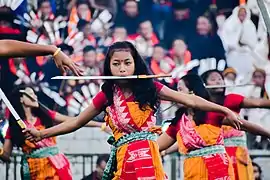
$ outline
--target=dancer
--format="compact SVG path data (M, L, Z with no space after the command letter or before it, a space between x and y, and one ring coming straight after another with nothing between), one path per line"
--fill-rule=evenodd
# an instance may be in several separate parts
M33 128L24 131L28 140L33 141L39 141L45 138L72 132L80 128L103 110L107 112L106 120L113 132L114 137L110 139L113 146L110 158L105 169L103 179L131 179L160 179L158 180L166 179L159 153L159 149L155 140L156 136L155 133L160 133L162 129L155 127L156 120L154 114L159 104L159 99L172 101L186 105L186 106L207 111L216 111L224 114L234 123L236 127L240 126L238 117L231 111L224 107L212 103L194 95L188 95L174 91L167 87L150 79L135 79L133 80L106 80L102 87L102 91L97 94L88 108L76 117L69 117L70 120L51 128L39 131ZM132 44L127 41L114 43L109 49L105 59L104 68L104 75L123 76L149 74L146 64Z
M233 162L235 177L236 180L253 180L253 172L252 163L250 158L248 152L245 133L237 130L231 127L223 126L223 133L226 150ZM211 99L214 102L218 104L223 105L237 113L239 113L242 108L270 108L270 100L262 99L252 99L246 98L240 95L234 94L230 94L225 96L225 88L218 88L214 89L210 89ZM202 74L202 79L206 85L224 85L224 79L221 73L217 70L209 70Z
M69 163L65 156L61 154L56 146L56 138L47 138L37 143L32 143L26 140L20 128L15 119L11 119L9 125L5 139L3 147L4 148L0 148L0 159L4 161L10 161L10 157L13 146L22 147L23 154L22 169L22 179L61 179L65 180L72 179ZM16 109L25 123L29 127L34 127L38 129L43 129L47 128L52 127L54 122L59 123L66 121L66 116L50 110L44 106L38 103L37 97L34 92L31 88L26 88L25 90L13 94L14 104ZM92 121L85 126L92 127L101 127L102 123Z
M234 175L232 163L226 152L223 141L222 131L221 127L222 123L228 123L221 114L217 114L213 112L207 112L199 110L189 109L180 105L180 107L176 112L175 117L166 132L159 137L157 141L162 155L165 155L179 150L181 154L185 154L187 157L184 162L184 179L208 179L229 178L234 179ZM181 78L181 79L178 83L178 90L185 93L189 93L191 92L205 99L210 100L210 95L204 86L202 79L197 75L193 74L189 74ZM270 137L270 132L256 125L254 125L245 121L242 121L241 129L247 129L253 132L259 133Z
M53 45L41 45L24 42L13 40L0 40L0 57L16 57L37 56L41 56L52 55L55 63L56 65L60 70L62 74L65 74L67 69L71 70L74 74L78 76L83 74L81 69L79 68L77 64L73 62L70 58L61 51L61 49Z

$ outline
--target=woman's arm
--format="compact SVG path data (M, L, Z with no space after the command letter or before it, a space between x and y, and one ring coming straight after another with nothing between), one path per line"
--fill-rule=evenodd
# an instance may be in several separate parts
M171 146L177 141L171 137L166 133L164 133L157 139L158 147L159 145L159 150L160 152L163 151L167 149Z
M161 152L162 157L163 156L176 152L178 152L178 146L177 142L175 143L167 149Z
M229 121L230 119L231 123L233 123L235 128L240 130L240 126L241 122L239 120L239 116L235 113L229 109L225 107L219 105L206 100L200 97L193 94L187 94L176 91L173 90L165 86L163 86L163 87L159 93L161 99L164 100L180 103L188 107L190 107L196 109L200 109L204 111L208 111L217 112L225 114Z
M100 111L95 108L93 104L94 103L91 103L86 110L85 110L77 116L75 117L71 117L67 116L67 120L64 122L60 124L50 128L39 131L33 128L29 129L25 129L23 132L25 133L27 139L31 141L40 141L41 139L65 134L70 133L82 127L88 122L100 113Z
M94 127L101 128L101 130L107 133L111 134L111 129L107 126L106 125L106 124L102 122L99 122L92 120L91 121L84 125L84 127ZM68 120L69 118L69 116L64 115L57 112L56 113L54 120L58 123L62 123Z
M257 98L244 98L244 99L240 106L243 108L270 108L270 100Z
M242 122L241 129L243 131L249 132L255 135L266 136L264 137L270 138L270 131L269 131L266 129L262 127L261 126L243 119L239 120ZM227 119L224 119L222 124L229 125L231 126L230 121L229 123Z
M66 73L66 69L70 69L75 75L82 75L82 70L66 55L59 49L56 46L52 45L43 45L35 44L24 42L13 40L0 40L0 57L19 57L34 56L38 56L53 55L54 60L56 65L60 70L62 73Z
M13 146L11 140L9 139L5 139L5 140L3 148L0 148L0 159L5 162L10 162L10 158Z

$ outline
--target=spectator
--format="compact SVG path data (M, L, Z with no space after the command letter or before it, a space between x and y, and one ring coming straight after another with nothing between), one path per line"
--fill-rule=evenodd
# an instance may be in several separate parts
M256 98L269 99L269 89L265 85L266 74L264 70L260 69L256 69L253 73L251 82L255 85L245 87L245 97L252 98ZM264 127L269 127L270 125L269 120L270 114L269 116L270 112L268 109L263 109L258 108L254 109L248 109L242 113L248 118L249 121L259 124ZM252 134L248 134L248 147L251 149L267 149L270 147L269 145L269 141L265 138L260 136L256 136Z
M166 43L167 47L171 47L172 42L175 38L180 36L184 38L188 41L190 37L194 36L195 32L196 18L190 11L190 4L187 2L183 3L173 3L172 8L173 6L173 10L172 17L166 20L164 28L164 42Z
M189 50L188 51L187 46L184 40L180 38L178 38L173 41L172 49L169 52L170 56L173 60L176 65L179 66L185 64L186 64L191 61L191 54Z
M254 176L254 180L262 180L262 170L260 166L258 164L254 162L252 162Z
M255 24L250 20L250 11L246 6L241 6L235 8L232 15L225 21L221 34L221 37L223 41L224 46L226 50L226 54L228 66L233 67L237 72L240 75L246 76L254 71L253 64L253 59L251 51L253 51L258 41ZM245 64L245 66L242 65Z
M38 13L42 14L41 15L41 19L44 20L51 20L55 18L54 14L52 10L52 6L50 0L42 0L38 2Z
M115 25L118 26L123 26L126 28L128 35L132 35L136 34L138 28L141 20L139 12L138 5L137 1L133 0L126 0L123 8L123 12L118 12L115 22Z
M153 73L154 74L167 74L171 72L175 67L175 64L172 59L167 56L166 57L166 53L162 46L163 45L158 44L154 46L153 53L152 57L148 58L148 62L150 69Z
M109 159L109 155L105 154L106 155L100 155L97 160L96 165L96 170L94 171L89 175L83 178L82 180L101 180L103 175L103 173L105 169L107 162Z
M139 53L144 57L148 57L152 56L153 52L153 46L159 43L159 40L155 33L154 34L153 29L151 21L147 20L143 21L142 21L139 26L139 32L135 37L133 40L136 47Z
M78 23L80 19L86 20L86 21L90 22L92 15L91 16L92 11L89 2L86 0L80 0L76 1L76 6L73 7L71 11L68 26L68 31L69 33L77 27L77 23Z
M104 46L108 47L112 44L118 41L132 41L128 38L127 31L125 28L126 27L121 26L117 26L115 27L114 27L112 34L112 36L107 38L105 42L104 41Z

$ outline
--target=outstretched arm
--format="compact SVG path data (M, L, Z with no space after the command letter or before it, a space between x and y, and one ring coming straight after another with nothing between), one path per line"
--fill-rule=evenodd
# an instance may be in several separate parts
M38 131L35 129L27 129L23 131L25 134L27 139L31 141L38 141L44 138L46 138L61 135L73 132L82 127L92 119L100 113L100 111L95 108L92 102L88 107L87 109L86 109L76 117L71 117L67 116L67 120L64 122L60 124L50 128L39 131Z
M165 86L164 86L161 90L159 94L162 100L165 100L180 103L186 106L191 108L200 109L206 111L219 112L225 114L229 120L231 120L234 125L235 123L235 126L238 130L240 127L240 122L238 116L233 112L227 108L208 101L200 97L193 94L187 94L176 91L173 90Z
M244 98L244 99L240 106L243 108L270 108L270 100L266 99L254 98Z
M107 126L106 125L106 124L102 122L99 122L92 120L91 121L84 125L84 127L94 127L101 128L102 131L106 131L105 132L110 134L111 133L111 129ZM69 116L64 115L60 113L56 112L56 114L54 120L59 123L62 123L68 120L69 118Z
M266 129L261 126L243 119L239 120L242 122L241 127L240 125L241 129L241 130L252 133L252 134L257 135L264 136L268 138L270 138L270 131ZM229 120L225 119L223 120L223 124L233 126L227 121Z
M53 55L55 62L56 66L59 68L62 73L66 73L65 72L66 69L70 69L75 75L82 75L82 70L66 55L59 49L56 46L52 45L41 45L24 42L13 40L0 40L0 57L21 57L34 56L38 56Z
M0 148L0 159L5 162L10 162L10 158L13 146L12 147L12 143L10 139L5 139L4 145L3 148Z

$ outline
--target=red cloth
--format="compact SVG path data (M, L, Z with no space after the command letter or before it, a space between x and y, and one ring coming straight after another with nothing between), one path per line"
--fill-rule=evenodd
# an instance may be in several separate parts
M103 109L101 108L106 104L107 100L106 96L104 92L100 91L93 99L92 101L96 109L101 110L99 109ZM156 87L158 92L160 92L164 85L159 82L157 82L155 81L154 83ZM134 100L134 97L132 96L128 98L127 97L126 101L130 102Z

